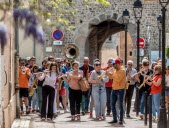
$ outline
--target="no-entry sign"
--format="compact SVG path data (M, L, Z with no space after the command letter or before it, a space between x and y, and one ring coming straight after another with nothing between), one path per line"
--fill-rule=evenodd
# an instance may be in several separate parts
M64 36L63 32L60 30L57 29L52 32L52 36L54 40L62 40Z
M136 44L136 46L140 46L138 47L143 48L145 47L145 40L143 38L139 38L139 42L137 39Z

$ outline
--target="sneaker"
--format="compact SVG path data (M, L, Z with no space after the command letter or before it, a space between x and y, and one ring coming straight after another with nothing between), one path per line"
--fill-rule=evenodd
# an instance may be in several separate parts
M109 123L114 124L112 123L117 123L117 120L113 120L113 121L107 123Z
M119 121L119 124L122 125L123 125L123 121Z
M144 116L142 113L140 116L140 117L143 121Z
M91 111L90 114L90 118L93 118L93 115Z
M30 114L30 110L28 110L27 109L26 114Z
M110 116L110 113L107 113L106 116Z
M60 113L60 109L58 109L57 111L58 115Z
M65 108L64 113L69 113L70 112L67 108L66 110Z
M45 121L45 118L41 118L41 121Z
M85 116L85 112L81 112L83 116L84 114Z
M126 115L127 118L131 118L131 116L130 115Z
M54 113L53 117L55 118L59 115L57 113Z

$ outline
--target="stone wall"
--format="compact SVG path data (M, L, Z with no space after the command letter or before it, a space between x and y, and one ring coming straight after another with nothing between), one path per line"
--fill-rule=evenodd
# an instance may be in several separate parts
M16 116L16 100L15 95L14 76L14 52L15 54L14 47L14 42L13 23L13 15L12 17L13 12L11 11L10 11L5 14L5 19L1 22L6 25L7 31L7 44L4 49L4 54L2 55L1 53L0 57L1 65L0 69L1 75L0 74L1 79L0 88L1 93L0 94L0 115L2 120L0 120L0 127L5 128L10 128L12 123L14 120ZM1 16L5 13L2 11L0 11L0 16Z

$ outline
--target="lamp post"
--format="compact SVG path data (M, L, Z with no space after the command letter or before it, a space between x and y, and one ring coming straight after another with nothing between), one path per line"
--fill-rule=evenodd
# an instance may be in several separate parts
M142 9L143 11L142 2L140 0L136 0L134 3L133 9L135 18L137 25L137 71L139 71L139 67L140 55L139 40L140 36L140 21L142 17ZM139 92L138 87L136 92L137 94L136 93L137 97L137 99L136 103L137 101L136 110L136 116L138 116L139 112L139 105L138 107L139 103L139 99L138 94Z
M161 38L162 24L162 18L161 13L157 18L157 24L159 32L159 58L161 58Z
M126 8L123 12L122 19L123 19L123 23L125 26L125 65L127 65L127 30L128 28L127 27L129 22L130 16L129 17L129 12Z
M166 67L165 62L165 46L166 42L165 29L165 21L166 11L166 7L169 2L169 0L159 0L159 2L162 7L161 12L162 10L162 86L161 101L160 111L159 124L160 128L166 128L167 126L167 119L166 115L165 100L165 68L166 70L165 65Z

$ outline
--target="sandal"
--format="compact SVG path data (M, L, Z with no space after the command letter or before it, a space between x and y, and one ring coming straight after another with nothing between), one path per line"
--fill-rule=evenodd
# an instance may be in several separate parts
M75 121L75 116L73 115L72 114L71 121Z
M77 120L80 121L81 120L80 115L81 114L77 115Z

